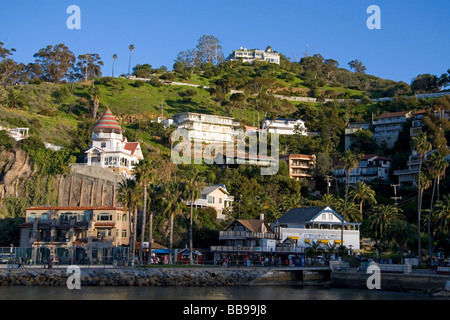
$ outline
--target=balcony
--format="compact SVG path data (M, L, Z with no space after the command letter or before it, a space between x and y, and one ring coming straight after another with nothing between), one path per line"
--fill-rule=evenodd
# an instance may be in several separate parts
M263 252L286 253L293 253L298 252L296 253L302 252L302 248L298 247L262 247L240 246L211 246L210 249L213 252L236 252L242 254L258 252Z
M281 239L280 235L275 233L269 232L259 232L239 231L221 231L219 234L219 238L220 240L241 239L272 239L277 240Z

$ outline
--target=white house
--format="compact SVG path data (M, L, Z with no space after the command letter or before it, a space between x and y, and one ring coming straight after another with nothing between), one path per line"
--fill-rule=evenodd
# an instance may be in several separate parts
M278 118L274 120L268 119L264 119L262 122L262 129L267 131L270 133L274 133L282 135L292 135L297 133L306 136L307 134L307 129L303 120L297 119L292 119Z
M92 143L91 148L85 151L85 159L86 165L93 166L99 166L109 168L115 172L122 174L128 177L132 176L133 167L143 158L142 151L139 142L128 142L126 137L122 136L123 130L109 109L107 110L98 121L92 129Z
M403 111L401 112L386 113L381 115L374 121L372 123L374 130L373 136L375 141L379 144L386 143L388 148L393 148L394 145L398 138L399 134L403 130L403 125L412 115L412 111Z
M371 182L375 180L380 180L388 182L391 180L391 175L392 159L374 154L365 154L363 158L359 162L357 168L350 171L349 183L354 184L360 182ZM332 170L338 181L338 182L342 183L346 182L346 170L342 168L336 168Z
M231 117L204 114L187 112L175 114L172 118L174 125L179 129L186 129L188 134L188 140L195 141L200 141L206 143L217 143L234 142L235 130L240 125L238 121Z
M206 186L201 193L201 198L197 199L194 203L194 207L211 207L215 209L217 213L217 219L224 219L227 217L224 211L225 209L231 212L232 210L232 206L234 201L234 197L230 195L227 190L225 185L214 185L210 186ZM189 199L185 204L190 205L191 201Z
M275 63L279 65L280 63L280 56L278 52L273 52L271 47L269 45L265 51L256 49L249 50L246 48L241 47L239 50L234 50L226 60L242 60L243 62L247 62L252 63L256 60L266 61L270 63Z
M324 249L330 245L340 246L341 242L342 217L334 210L328 206L316 206L310 207L291 208L282 216L270 225L275 234L281 234L281 243L288 239L295 242L299 252L302 251L314 242L319 243ZM344 220L343 245L354 250L360 250L360 223L351 223Z

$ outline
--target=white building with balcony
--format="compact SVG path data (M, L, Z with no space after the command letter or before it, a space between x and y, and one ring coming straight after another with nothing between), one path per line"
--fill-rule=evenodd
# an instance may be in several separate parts
M128 142L126 137L122 136L123 130L109 109L106 111L92 129L92 144L91 148L85 151L85 163L89 166L99 166L110 169L115 172L128 177L132 176L133 167L138 164L139 161L143 159L142 151L139 142Z
M239 50L233 50L232 54L226 60L241 60L244 62L253 63L255 60L266 61L266 62L280 64L280 56L278 52L273 52L272 47L268 46L265 51L256 49L249 50L246 48L241 47Z
M235 133L235 129L241 125L239 123L235 118L223 116L196 113L188 112L175 114L172 118L174 125L179 129L183 129L187 130L188 140L193 141L198 141L204 143L219 143L234 142Z
M264 119L262 122L262 129L270 133L275 133L281 135L289 135L300 134L306 136L307 134L307 129L303 120L297 119L292 119L278 118L274 120L270 119Z
M399 134L403 129L403 125L408 119L412 117L412 111L402 111L400 112L386 113L379 116L376 120L372 122L374 133L373 131L373 136L376 142L380 145L385 142L388 148L393 148L396 141L397 141Z
M272 231L276 234L280 234L280 239L282 244L289 238L289 244L294 244L295 249L302 252L315 242L320 244L323 249L333 245L340 246L341 242L342 218L337 212L330 207L326 206L314 206L310 207L291 208L281 217L271 224ZM343 245L354 250L360 250L360 223L351 223L344 220Z
M355 184L361 182L369 183L375 180L379 180L389 182L391 179L391 175L392 159L374 154L366 154L359 162L357 168L350 171L349 184ZM332 171L338 181L338 182L342 183L346 182L347 176L346 170L343 168L336 168L332 170Z

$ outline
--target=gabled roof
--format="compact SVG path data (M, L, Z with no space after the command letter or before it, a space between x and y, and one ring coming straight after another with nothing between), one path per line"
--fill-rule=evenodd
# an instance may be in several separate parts
M290 224L288 223L297 224L303 224L309 222L313 220L325 210L333 212L338 219L342 221L342 217L338 213L328 206L314 206L312 207L308 207L292 208L287 211L284 215L279 218L276 222L282 224Z
M207 195L219 188L220 188L223 193L228 194L229 194L226 189L225 185L221 185L217 184L218 185L207 186L202 190L201 194L203 195Z
M139 145L139 142L127 142L124 147L124 149L125 149L131 152L131 155L136 155L134 154L136 150Z
M269 226L265 221L266 220L254 219L236 219L225 229L227 230L228 229L237 223L241 224L243 226L251 232L272 232ZM262 227L262 226L264 225L265 226L264 231Z
M95 131L105 129L111 129L123 131L120 125L112 113L109 108L108 108L102 116L95 125L94 124L93 131Z

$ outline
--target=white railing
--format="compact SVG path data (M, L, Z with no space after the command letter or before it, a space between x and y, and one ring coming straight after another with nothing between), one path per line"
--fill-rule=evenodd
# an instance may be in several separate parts
M221 231L219 234L219 239L241 238L246 238L246 239L250 238L267 239L279 239L280 237L279 235L275 233L263 232L259 232L239 231Z

